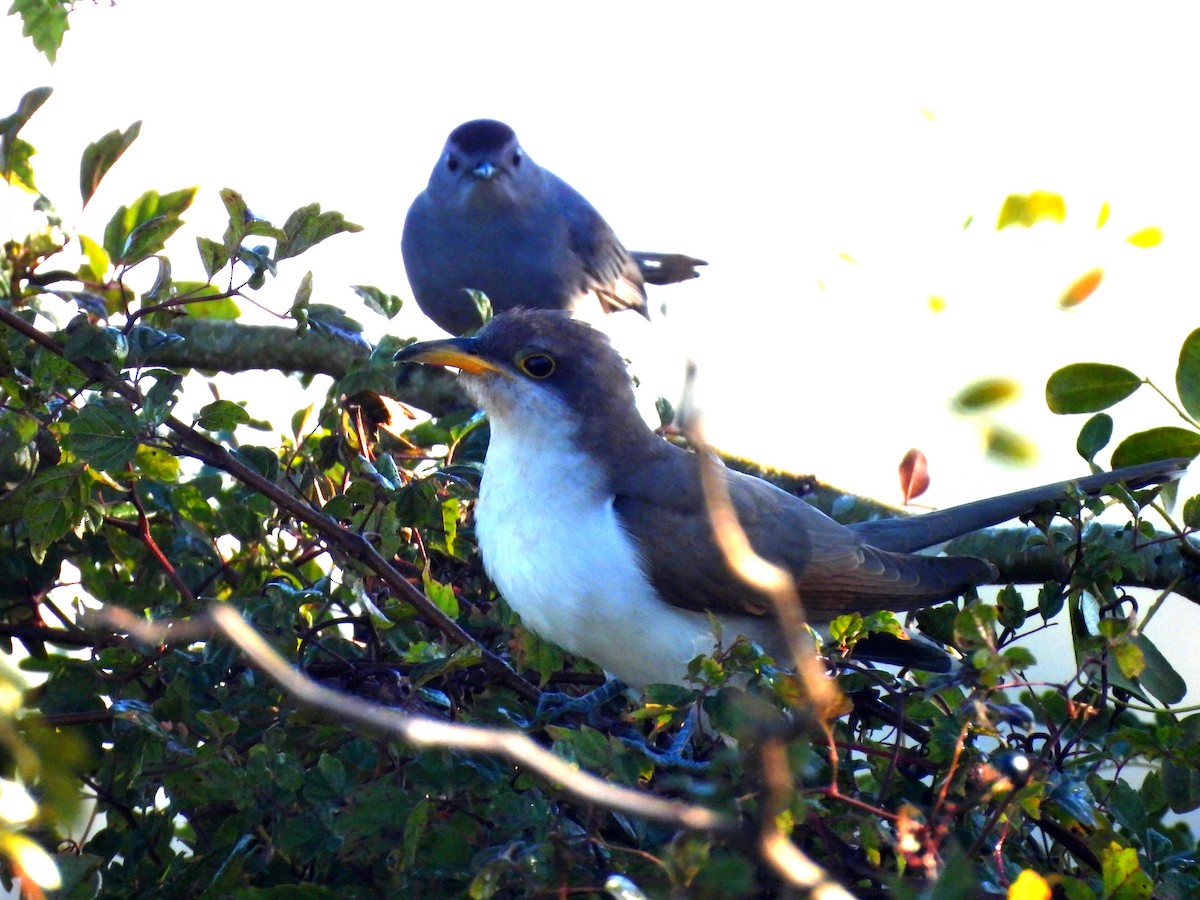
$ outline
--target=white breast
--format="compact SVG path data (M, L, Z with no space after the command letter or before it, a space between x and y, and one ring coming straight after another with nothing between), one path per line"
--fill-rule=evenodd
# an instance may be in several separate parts
M632 687L659 682L681 682L690 659L713 650L716 644L707 616L665 604L641 572L634 545L620 524L601 476L575 448L566 409L522 410L520 429L514 429L502 418L492 416L492 431L476 518L476 532L486 569L509 604L537 635L593 662Z

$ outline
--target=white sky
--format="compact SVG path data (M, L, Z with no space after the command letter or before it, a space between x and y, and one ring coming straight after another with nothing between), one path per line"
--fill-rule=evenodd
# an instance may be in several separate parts
M1200 116L1196 10L1188 4L1005 3L818 4L670 2L447 4L122 0L116 8L80 4L53 69L20 36L16 18L0 19L0 115L32 86L52 84L57 91L22 133L37 149L37 178L68 222L99 238L111 212L146 188L202 187L173 252L176 277L203 277L190 241L196 233L218 238L225 225L217 189L238 188L256 213L280 222L293 208L315 200L366 227L290 262L262 299L284 311L304 270L315 270L316 300L361 309L347 285L364 282L407 297L398 247L404 212L426 180L447 132L466 119L487 115L513 124L529 154L588 196L630 248L689 252L711 261L701 280L656 291L651 301L668 303L671 336L702 362L709 436L723 447L885 499L898 500L895 466L910 445L927 452L934 481L926 500L938 506L1084 471L1072 448L1082 418L1052 417L1041 400L1046 375L1061 365L1085 359L1125 364L1171 388L1179 343L1199 322L1193 260L1200 245ZM997 416L1037 439L1044 466L1017 471L983 460L976 423L952 416L946 401L967 383L991 374L1020 377L1024 399ZM86 143L139 118L144 128L82 215L78 211L78 157ZM995 232L995 219L1007 193L1057 191L1067 202L1067 223ZM1077 276L1099 265L1107 275L1096 295L1072 313L1056 310L1056 299ZM1136 414L1117 412L1118 436L1172 419L1147 393ZM390 326L402 334L434 335L413 303ZM1166 240L1154 249L1134 249L1124 238L1148 224L1162 227ZM19 197L5 200L0 223L16 221ZM1113 209L1106 228L1094 227L1104 201ZM945 312L930 311L931 295L945 298Z

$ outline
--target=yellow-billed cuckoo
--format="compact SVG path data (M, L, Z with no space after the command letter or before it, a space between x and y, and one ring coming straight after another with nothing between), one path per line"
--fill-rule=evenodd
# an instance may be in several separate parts
M491 435L476 514L476 534L487 571L509 604L539 636L594 662L629 686L683 681L689 660L716 647L710 613L721 621L726 641L743 634L780 660L789 658L768 600L747 587L729 567L716 545L700 482L700 457L659 438L639 417L625 364L602 333L560 311L520 310L499 315L473 337L416 343L398 352L395 360L458 367L464 387L489 415ZM973 557L922 556L911 553L1031 511L1040 502L1064 497L1066 481L913 517L845 527L802 500L758 478L727 470L725 477L740 522L757 553L791 572L811 623L826 623L843 613L915 609L947 599L996 576L992 564ZM1086 492L1120 480L1133 487L1172 478L1182 469L1178 459L1070 481Z

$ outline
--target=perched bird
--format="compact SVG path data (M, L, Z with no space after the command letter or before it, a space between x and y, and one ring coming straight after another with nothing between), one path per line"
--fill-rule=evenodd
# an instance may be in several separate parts
M487 571L510 605L539 636L594 662L628 686L683 681L689 660L716 647L710 614L720 620L726 640L744 634L778 659L789 658L769 601L744 584L717 549L700 482L700 457L660 438L638 416L625 364L600 332L560 311L530 310L499 315L473 337L416 343L398 352L396 360L458 367L465 388L490 416L491 436L476 514L476 534ZM909 553L1031 511L1039 502L1062 498L1068 483L1091 492L1117 480L1136 486L1173 478L1182 466L1177 460L1135 467L970 503L927 515L849 527L841 525L806 502L758 478L726 469L725 479L740 522L757 554L790 570L811 623L826 623L843 613L915 609L949 598L996 575L990 563L973 557L920 556Z
M663 283L695 277L695 267L705 262L677 254L640 253L632 257L594 207L567 183L532 160L521 147L513 130L502 122L484 119L466 122L450 134L425 190L414 199L405 221L401 246L405 268L416 300L422 311L444 330L457 335L481 325L480 314L466 289L483 291L495 312L521 307L575 310L586 304L606 312L631 309L647 315L644 282Z

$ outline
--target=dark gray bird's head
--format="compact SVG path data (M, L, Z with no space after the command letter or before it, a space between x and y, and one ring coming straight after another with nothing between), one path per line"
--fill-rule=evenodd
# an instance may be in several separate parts
M428 192L442 201L467 204L527 202L540 181L540 170L524 152L512 128L497 120L479 119L460 124L448 137L441 156L430 177Z
M579 446L609 456L658 439L639 416L626 363L601 332L560 310L520 309L499 314L473 337L415 343L396 353L395 360L457 367L467 390L488 414L493 428L543 434L551 441L564 432Z

